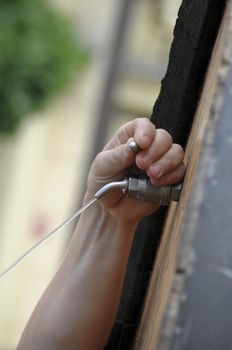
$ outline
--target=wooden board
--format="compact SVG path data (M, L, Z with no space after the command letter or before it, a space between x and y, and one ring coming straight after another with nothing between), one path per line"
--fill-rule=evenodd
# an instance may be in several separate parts
M226 0L183 0L174 32L174 39L171 48L167 72L162 82L160 94L155 104L151 118L157 127L166 128L172 135L174 140L186 145L198 103L212 51L225 8ZM149 282L162 233L167 210L163 207L151 216L144 219L138 226L129 260L122 296L118 313L107 349L112 350L131 349L140 320L147 288Z
M208 70L206 79L199 104L195 116L194 121L187 147L185 160L188 166L182 194L178 205L174 204L170 207L163 234L151 279L143 313L135 344L134 349L168 349L168 344L172 334L176 331L175 322L175 318L177 315L177 303L173 302L173 294L176 299L180 288L182 288L183 280L182 276L185 271L181 258L176 266L177 254L183 226L189 210L194 214L193 208L188 209L190 199L193 195L192 190L194 181L201 181L199 186L203 186L204 179L198 177L197 172L201 151L209 121L210 112L213 104L215 94L218 84L219 72L223 65L223 57L225 49L225 42L229 30L230 22L229 18L231 5L231 0L227 6L211 59ZM169 300L169 305L168 314L164 315ZM171 287L175 292L170 296Z

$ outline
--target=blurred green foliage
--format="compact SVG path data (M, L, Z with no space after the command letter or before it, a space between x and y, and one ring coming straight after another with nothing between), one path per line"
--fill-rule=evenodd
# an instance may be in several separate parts
M9 133L16 129L22 119L30 113L44 106L49 99L58 91L67 84L75 74L85 63L87 59L87 55L83 49L76 32L72 30L70 22L53 8L44 0L0 0L0 133Z

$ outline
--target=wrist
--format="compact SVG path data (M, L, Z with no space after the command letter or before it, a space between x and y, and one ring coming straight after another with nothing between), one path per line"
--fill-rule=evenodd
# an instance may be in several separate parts
M97 200L89 209L81 215L82 220L90 220L98 226L99 225L107 227L115 232L119 232L126 235L133 234L137 226L139 220L129 220L126 215L121 215L116 211L115 212L114 207L107 207L101 200ZM85 195L83 203L85 204L92 199L93 199L93 195L87 191Z
M71 267L75 270L78 262L89 260L96 262L104 256L110 256L109 260L115 255L119 260L124 258L127 259L133 241L136 225L130 224L121 220L104 209L99 202L94 202L87 210L81 214L80 218L73 236L65 259ZM87 194L85 197L84 203L89 200L90 200Z

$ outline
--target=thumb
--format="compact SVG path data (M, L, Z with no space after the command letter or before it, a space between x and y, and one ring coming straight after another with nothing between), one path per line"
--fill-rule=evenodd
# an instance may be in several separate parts
M136 153L131 150L128 146L132 139L130 138L126 144L122 144L112 149L108 150L104 150L98 154L93 164L93 169L95 176L99 179L106 180L109 178L119 177L119 175L123 176L126 169L134 163L136 155Z

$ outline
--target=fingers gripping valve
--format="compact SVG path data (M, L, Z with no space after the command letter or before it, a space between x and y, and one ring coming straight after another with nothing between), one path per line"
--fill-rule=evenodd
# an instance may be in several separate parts
M133 197L145 201L156 203L160 205L168 205L172 201L178 201L179 199L182 187L182 182L171 186L167 186L159 187L152 185L150 181L146 175L142 174L138 177L129 177L121 181L108 183L95 193L95 198L99 199L103 197L105 194L114 190L120 190L129 197ZM132 151L137 152L141 149L139 147L135 141L131 141L131 142L128 146Z
M160 205L168 205L172 200L177 201L179 200L182 184L180 183L176 185L172 186L159 187L153 186L146 175L142 174L137 177L129 177L121 181L112 182L105 185L101 188L95 193L95 198L90 201L73 215L46 235L44 237L17 259L9 266L4 270L0 272L0 279L13 269L24 259L39 246L44 242L54 235L60 228L66 225L79 215L92 204L98 199L102 198L106 194L114 190L121 190L126 196L136 198L140 200L152 202L156 203ZM139 152L140 150L139 146L137 145L135 141L131 141L128 147L134 152Z

